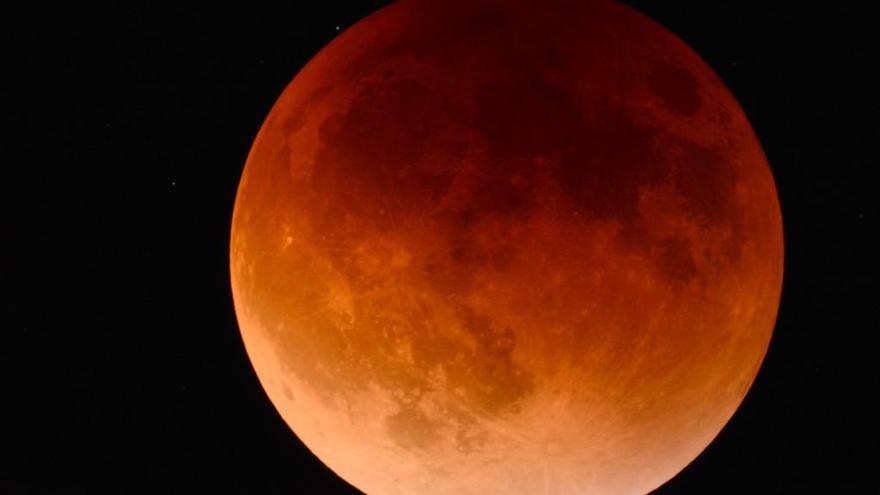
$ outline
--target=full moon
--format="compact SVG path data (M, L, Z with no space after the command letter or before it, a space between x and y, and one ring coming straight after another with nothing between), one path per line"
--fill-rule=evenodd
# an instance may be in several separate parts
M738 103L711 68L671 32L624 5L602 1L404 0L380 10L342 33L299 72L274 105L252 145L237 192L231 229L230 268L235 307L245 347L263 387L283 419L312 452L341 477L369 495L644 494L666 482L694 459L730 420L756 376L770 341L781 291L783 263L782 221L773 177L758 140Z

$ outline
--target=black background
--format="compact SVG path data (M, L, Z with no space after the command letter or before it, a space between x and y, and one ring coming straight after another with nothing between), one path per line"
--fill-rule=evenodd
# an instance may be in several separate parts
M40 5L27 12L5 11L2 22L2 179L4 320L1 328L0 493L158 493L218 489L236 493L357 494L314 458L290 432L262 391L243 350L231 302L227 257L229 226L236 187L250 144L271 105L298 69L339 32L383 3L326 1L277 10L244 8L87 10ZM657 494L748 493L875 493L878 443L874 397L878 388L875 337L878 327L877 201L880 70L871 15L855 8L772 2L772 7L731 2L689 2L629 1L682 37L714 67L739 99L762 141L777 181L786 228L786 273L778 324L766 361L745 402L712 446Z

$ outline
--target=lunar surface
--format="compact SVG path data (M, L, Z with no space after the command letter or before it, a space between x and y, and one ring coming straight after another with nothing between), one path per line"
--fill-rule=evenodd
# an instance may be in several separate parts
M707 64L670 32L630 8L609 2L497 0L403 1L382 9L341 34L300 71L278 100L255 139L241 179L232 222L230 256L235 307L248 355L267 394L296 435L335 473L369 495L645 494L674 476L707 446L733 414L756 376L772 333L781 290L783 255L781 216L773 178L758 141L739 105Z

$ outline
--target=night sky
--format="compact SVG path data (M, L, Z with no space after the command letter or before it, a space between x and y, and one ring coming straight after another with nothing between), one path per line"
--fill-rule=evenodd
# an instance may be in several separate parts
M55 10L47 6L20 13L6 12L0 28L3 216L3 304L6 315L1 350L0 493L200 493L213 488L235 493L359 494L327 469L296 439L265 396L244 351L233 311L228 268L228 237L235 191L251 142L272 104L297 71L328 41L385 2L325 1L278 10L234 8L203 10ZM776 180L782 206L786 242L785 279L777 326L763 369L735 417L701 456L656 494L751 493L868 493L876 490L878 440L874 399L878 389L876 333L878 329L878 167L880 66L872 17L858 9L774 1L772 7L711 2L627 2L677 33L714 68L738 98L762 142Z

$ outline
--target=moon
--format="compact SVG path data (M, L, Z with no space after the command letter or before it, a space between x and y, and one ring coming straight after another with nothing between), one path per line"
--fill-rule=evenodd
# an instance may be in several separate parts
M252 145L235 200L230 243L231 286L242 338L259 380L283 419L312 452L340 476L369 495L645 494L675 476L711 442L736 410L756 376L771 338L781 291L783 268L782 220L774 180L758 140L738 103L711 68L676 36L630 8L611 2L496 0L451 1L403 0L380 10L342 33L302 69L276 102Z

